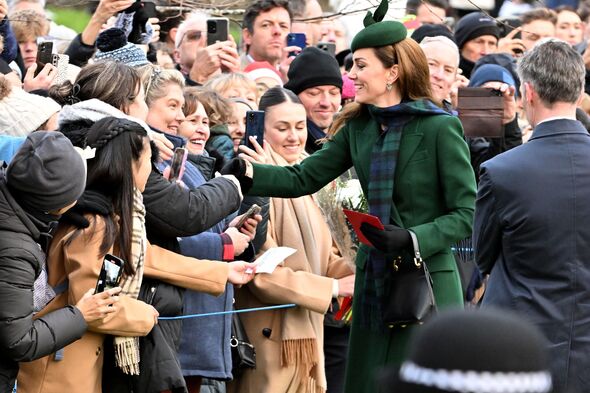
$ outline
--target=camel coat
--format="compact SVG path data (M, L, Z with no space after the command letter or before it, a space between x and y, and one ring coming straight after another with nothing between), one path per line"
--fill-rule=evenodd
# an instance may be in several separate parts
M234 376L235 380L228 391L243 393L297 393L320 392L325 384L323 349L323 318L332 301L333 280L353 274L350 266L340 254L331 236L330 230L321 212L311 196L298 198L304 201L308 217L301 221L295 211L284 208L291 205L279 199L271 199L267 238L263 249L280 246L296 248L297 252L289 258L271 274L259 274L247 285L236 291L236 308L240 309L278 304L295 303L297 307L285 310L273 310L240 314L249 339L256 349L257 368L246 371L240 376ZM282 336L285 313L292 313L287 320L294 324L293 330L304 332L297 325L311 319L317 347L317 365L311 370L303 369L299 363L287 366L281 364ZM317 252L321 274L315 274L310 271L297 270L290 267L297 264L289 261L294 258L298 259L298 263L309 263L305 254ZM304 387L300 384L299 373L318 377L314 382ZM311 233L311 241L305 241L303 237L296 233L306 227ZM277 228L277 217L283 221L283 228Z
M88 330L81 339L65 347L62 360L56 360L55 354L31 362L21 363L18 378L18 393L102 393L101 383L103 359L103 344L105 335L132 336L146 336L154 325L152 307L141 301L125 296L121 296L116 311L103 320L90 324ZM66 247L67 241L71 239L76 229L70 226L61 226L55 235L48 254L48 280L50 285L56 286L68 278L69 285L66 291L55 298L36 316L39 316L69 304L76 304L87 290L95 287L102 264L104 255L99 252L105 228L104 220L99 216L95 216L95 225L85 230ZM145 259L144 276L157 278L172 284L217 295L224 291L229 269L226 263L207 261L199 261L176 254L148 243Z

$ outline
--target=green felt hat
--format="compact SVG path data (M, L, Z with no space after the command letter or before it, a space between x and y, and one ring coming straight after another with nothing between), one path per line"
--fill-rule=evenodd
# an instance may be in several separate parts
M380 4L373 15L369 10L363 21L365 28L356 35L352 41L351 46L352 52L362 48L379 47L396 43L407 37L407 30L402 23L395 21L382 21L388 10L388 0L382 0Z

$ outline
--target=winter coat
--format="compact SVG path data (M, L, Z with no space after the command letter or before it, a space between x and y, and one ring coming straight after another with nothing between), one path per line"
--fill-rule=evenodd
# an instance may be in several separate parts
M81 34L78 34L71 42L64 53L69 56L69 63L75 65L79 67L83 67L87 64L89 59L93 56L95 52L95 45L88 45L84 44L81 40Z
M558 119L538 124L528 142L482 164L474 226L474 242L477 263L483 273L490 274L482 305L512 310L539 327L549 341L548 352L552 367L555 392L574 393L590 391L590 377L587 372L590 365L590 333L587 328L590 314L590 206L586 201L590 188L590 135L580 122L567 119Z
M241 199L239 189L233 181L222 177L213 179L202 185L191 190L166 180L154 164L143 195L146 211L146 227L148 239L151 243L175 252L181 252L176 238L190 236L206 230L225 218L228 214L238 209ZM169 389L186 389L177 354L180 343L182 324L182 320L164 320L143 340L142 355L148 357L154 364L149 373L145 373L134 379L133 385L143 393L142 387L149 388L156 392ZM162 315L177 316L183 314L183 303L184 289L158 280L148 279L142 283L141 299L153 305Z
M220 154L227 160L231 160L235 156L234 149L234 145L228 130L227 125L221 124L210 128L211 135L207 141L206 146L207 151L211 151L215 150Z
M9 64L16 59L17 55L18 47L16 39L13 31L9 23L9 19L6 15L0 23L0 36L3 36L4 47L3 51L0 53L0 57Z
M183 321L181 339L178 354L182 369L183 375L227 380L232 378L231 370L232 364L230 345L231 321L231 315L188 319ZM221 221L205 232L189 237L179 238L181 254L191 257L218 260L223 260L223 243L220 235L235 215L233 214ZM200 292L186 291L184 295L184 314L194 314L227 311L231 310L233 306L233 287L232 283L227 283L225 292L221 295L216 297ZM197 187L207 182L207 177L193 165L193 159L200 156L191 155L187 162L182 180L189 188ZM207 169L201 159L200 166L207 173L211 173L212 168ZM213 165L213 161L208 162Z
M47 355L79 339L85 333L87 325L80 311L74 306L66 305L42 316L33 316L33 286L35 279L40 275L45 255L38 243L42 235L40 229L18 204L7 188L4 176L4 170L0 168L0 300L0 373L0 392L11 392L18 372L18 362L33 360Z
M81 340L65 348L63 359L58 361L51 356L32 363L22 364L19 376L19 392L45 392L82 391L86 393L100 393L102 389L104 340L105 334L127 336L145 336L155 325L150 309L145 302L120 295L118 311L100 322L91 324L89 330ZM82 231L80 235L75 237L76 226L61 225L52 243L49 254L49 284L56 285L67 278L69 282L68 291L57 297L45 308L48 310L66 303L76 302L88 289L95 286L104 256L99 250L105 228L105 222L101 215L87 216L90 226ZM144 278L156 279L178 286L219 294L224 290L228 271L225 264L209 261L197 261L148 244L145 255ZM140 342L140 374L144 379L154 372L154 364L148 353L149 345L143 338ZM114 361L110 358L104 367L105 377L110 375L108 371L114 369ZM171 316L166 311L166 305L154 305L160 312L160 316ZM154 385L152 392L165 390ZM147 392L147 386L137 391ZM146 293L140 293L140 298L145 298Z
M415 118L403 127L396 169L393 201L400 216L392 215L390 222L399 223L416 234L422 256L427 264L433 280L434 295L439 309L450 306L462 306L461 285L451 247L453 243L468 236L471 232L475 197L475 180L460 122L456 117L441 115ZM368 190L372 150L381 132L380 125L364 110L358 117L352 119L318 151L303 161L300 165L281 167L254 164L253 186L248 193L255 195L268 195L291 198L315 192L353 165L366 196ZM346 393L371 393L375 391L374 376L377 369L388 364L400 364L406 356L408 339L419 326L391 329L384 332L377 332L361 326L358 318L353 318L346 378ZM355 294L364 291L364 279L369 246L361 245L356 258ZM353 315L360 315L358 296L354 296Z
M340 254L322 212L311 195L293 199L271 198L267 239L262 251L282 245L298 250L271 274L259 274L246 286L236 291L236 307L241 309L259 307L270 304L294 303L298 306L290 309L261 311L239 315L248 337L256 349L257 367L253 370L246 370L232 382L231 391L243 393L256 392L314 393L326 391L323 350L323 318L332 301L333 280L353 274L351 267ZM271 152L276 165L287 164L277 153ZM264 331L271 332L265 336Z

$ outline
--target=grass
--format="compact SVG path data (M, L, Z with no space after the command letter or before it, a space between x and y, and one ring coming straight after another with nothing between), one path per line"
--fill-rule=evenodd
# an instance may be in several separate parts
M90 20L91 14L85 10L81 9L71 8L67 8L52 6L46 7L51 11L54 22L60 25L63 25L71 28L80 34L86 26L89 20Z

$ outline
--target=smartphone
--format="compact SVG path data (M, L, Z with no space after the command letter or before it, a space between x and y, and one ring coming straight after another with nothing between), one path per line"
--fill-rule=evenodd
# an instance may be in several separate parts
M119 286L120 280L122 275L124 262L122 259L110 254L106 254L103 260L103 262L95 290L95 293L100 293L115 287Z
M188 155L188 149L180 147L182 148L175 148L170 167L170 172L168 180L172 182L178 180L182 179L183 173L184 173L185 165Z
M296 46L300 48L302 51L306 46L306 35L303 33L289 33L286 38L287 42L286 45L289 46ZM289 52L288 57L295 56L299 53L295 52Z
M246 129L245 136L242 142L242 144L254 150L255 150L254 146L250 142L249 137L251 136L255 138L258 143L262 146L264 137L264 111L246 111Z
M53 53L53 42L49 41L44 41L38 45L36 61L37 67L33 76L37 76L46 64L51 64L57 67L59 60L59 55Z
M335 57L336 45L335 43L327 42L319 42L317 45L318 48L325 51L331 55L331 56Z
M229 20L226 18L211 18L206 21L207 29L207 44L208 46L216 43L217 42L227 41L229 37Z
M235 226L239 230L244 224L247 220L249 218L253 218L255 215L260 213L261 209L261 207L255 204L253 204L243 215L242 217Z

